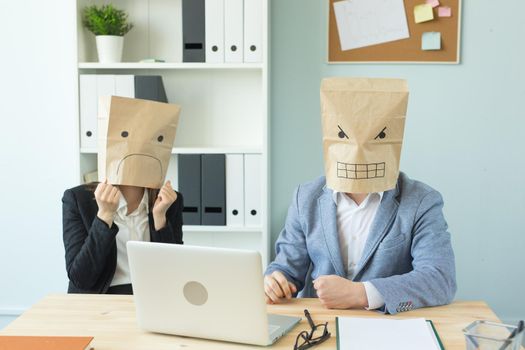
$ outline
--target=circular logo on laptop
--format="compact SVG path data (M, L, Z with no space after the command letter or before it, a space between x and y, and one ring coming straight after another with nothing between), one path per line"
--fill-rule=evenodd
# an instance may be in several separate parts
M205 287L200 283L195 281L191 281L186 283L183 289L183 293L187 301L193 305L200 306L206 303L208 299L208 293Z

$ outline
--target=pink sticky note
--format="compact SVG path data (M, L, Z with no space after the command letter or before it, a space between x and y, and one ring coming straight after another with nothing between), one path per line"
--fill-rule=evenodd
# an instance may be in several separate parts
M439 7L438 8L438 16L441 17L450 17L452 16L452 12L450 7L445 6L441 6Z
M439 0L426 0L426 3L430 5L434 8L440 5Z

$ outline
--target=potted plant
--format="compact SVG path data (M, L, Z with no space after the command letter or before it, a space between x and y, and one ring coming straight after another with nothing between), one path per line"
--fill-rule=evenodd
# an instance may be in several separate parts
M121 62L123 45L123 36L133 28L133 24L128 21L128 14L124 11L116 8L111 4L108 4L100 6L94 5L83 8L83 23L86 28L96 36L96 40L99 62L104 63Z

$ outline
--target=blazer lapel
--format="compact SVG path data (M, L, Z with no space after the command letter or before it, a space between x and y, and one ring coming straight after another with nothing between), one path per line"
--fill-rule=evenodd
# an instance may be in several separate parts
M340 249L339 240L337 227L336 212L337 209L332 197L332 191L324 186L322 195L318 199L320 211L319 215L321 220L321 225L326 244L328 249L332 264L337 274L342 277L346 277L345 268L344 270Z
M355 271L354 280L357 280L360 276L364 268L386 234L388 229L396 215L398 206L397 198L398 190L397 186L395 189L385 192L371 227L363 252L362 256Z

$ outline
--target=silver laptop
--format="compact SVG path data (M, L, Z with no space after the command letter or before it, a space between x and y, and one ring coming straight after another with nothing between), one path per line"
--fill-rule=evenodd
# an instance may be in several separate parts
M133 287L138 323L141 328L148 331L178 335L259 345L269 345L288 332L300 321L300 317L295 317L267 314L264 295L261 258L259 252L156 243L129 241L127 245L131 279Z

